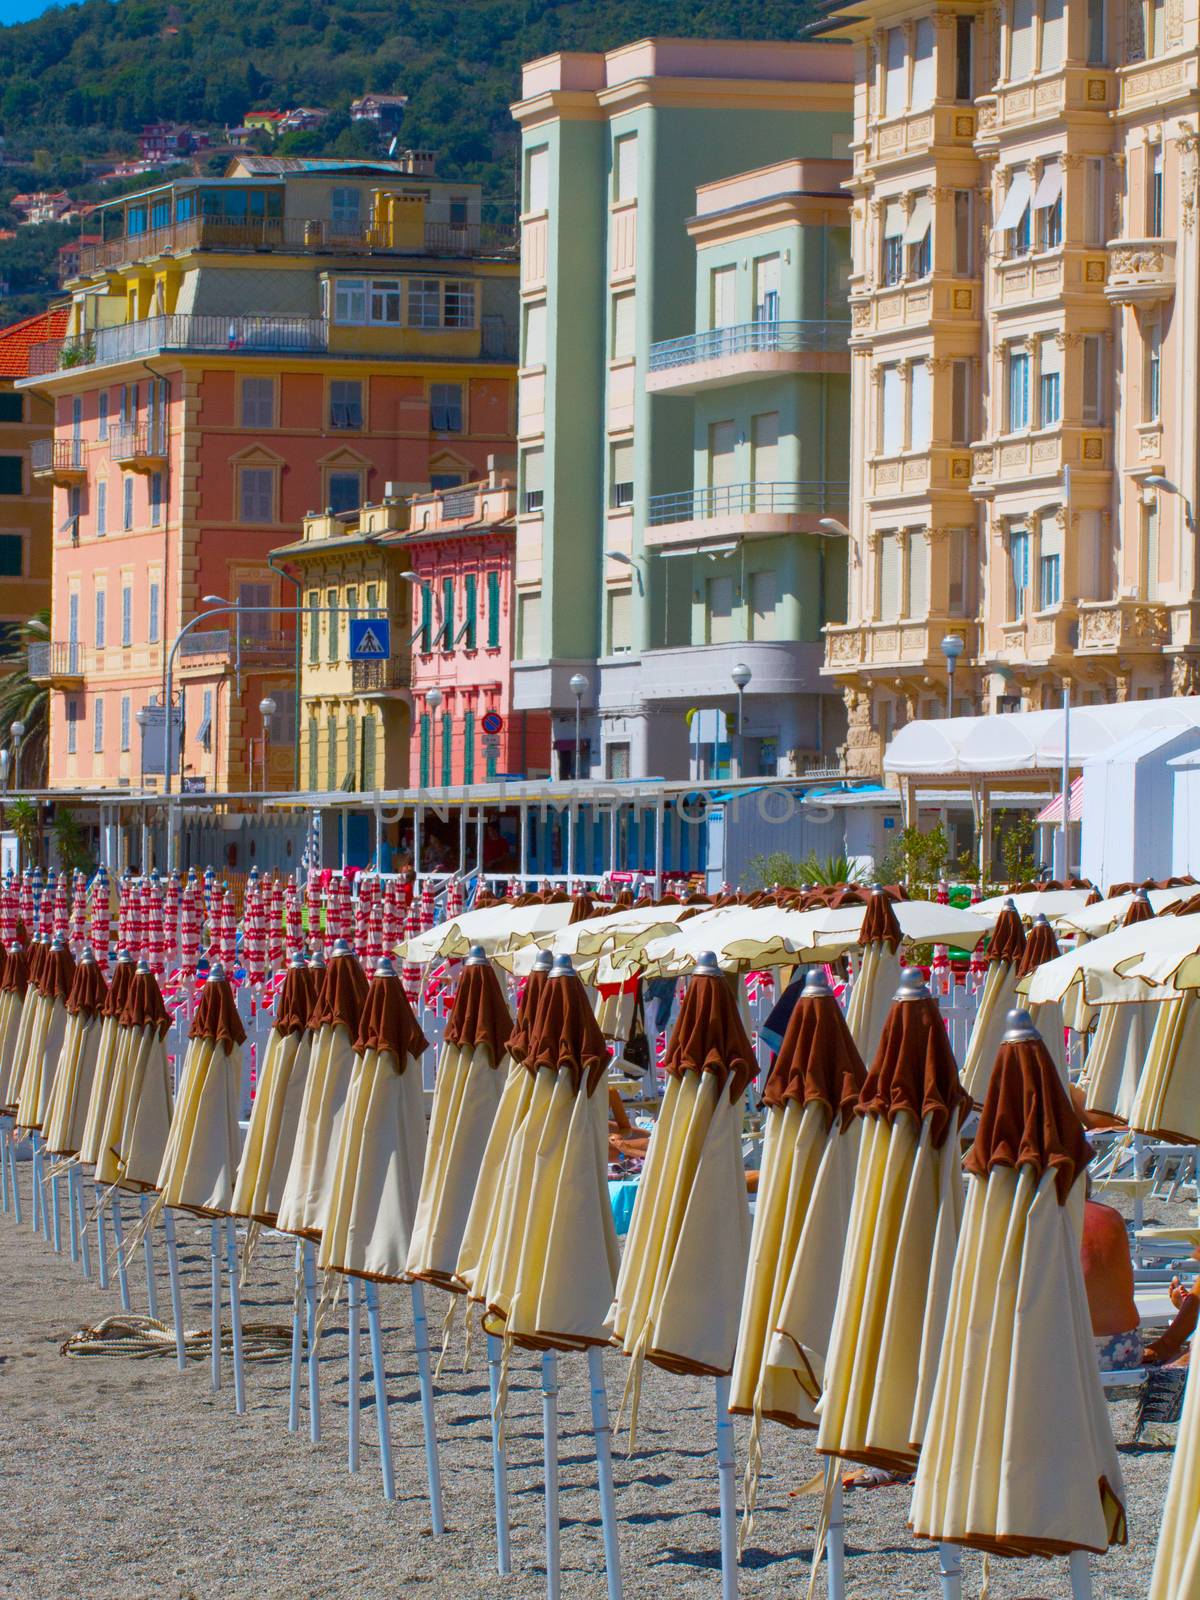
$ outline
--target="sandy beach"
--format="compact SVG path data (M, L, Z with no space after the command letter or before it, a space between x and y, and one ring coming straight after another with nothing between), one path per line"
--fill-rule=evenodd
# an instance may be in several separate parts
M464 1374L460 1322L436 1399L448 1529L443 1539L430 1534L409 1296L402 1287L382 1290L397 1501L382 1499L365 1332L362 1353L362 1465L356 1477L346 1470L346 1348L344 1302L330 1318L321 1353L322 1442L287 1432L287 1358L249 1365L247 1415L235 1416L230 1367L218 1394L211 1393L207 1360L197 1359L180 1375L172 1357L66 1359L59 1346L72 1332L120 1309L115 1287L105 1292L28 1229L28 1167L22 1168L27 1223L0 1216L0 1490L5 1508L0 1594L6 1600L329 1600L335 1597L530 1597L544 1594L540 1393L536 1363L517 1354L512 1367L509 1432L514 1575L496 1577L484 1342L477 1338ZM616 1485L626 1595L632 1600L719 1593L712 1384L646 1369L636 1453L617 1440ZM819 1500L788 1495L819 1469L808 1439L767 1425L757 1518L739 1581L744 1597L804 1596ZM563 1595L584 1600L605 1595L595 1471L583 1358L560 1359ZM906 1533L907 1487L847 1495L847 1590L855 1600L938 1593L936 1555ZM1144 1600L1170 1464L1168 1450L1123 1449L1131 1544L1092 1563L1096 1600ZM243 1312L249 1322L285 1322L290 1316L293 1276L291 1243L264 1235L255 1256ZM1065 1562L990 1563L994 1600L1053 1600L1070 1595ZM189 1220L180 1222L186 1326L204 1326L208 1307L208 1230ZM605 1362L615 1418L626 1366L614 1353ZM141 1258L129 1270L135 1312L147 1309ZM966 1553L964 1593L979 1595L983 1562ZM1129 1438L1133 1405L1109 1407L1118 1440ZM165 1259L159 1246L159 1303L168 1307ZM428 1308L436 1332L446 1301L435 1291ZM738 1422L739 1477L748 1428Z

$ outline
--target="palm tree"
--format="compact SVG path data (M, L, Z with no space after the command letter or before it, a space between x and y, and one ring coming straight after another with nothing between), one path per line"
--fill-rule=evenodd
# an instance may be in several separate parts
M21 626L0 658L0 742L14 721L21 721L26 729L21 748L21 785L23 789L44 788L47 782L48 748L49 694L47 686L30 678L28 666L28 646L48 638L50 623L49 609L45 607Z

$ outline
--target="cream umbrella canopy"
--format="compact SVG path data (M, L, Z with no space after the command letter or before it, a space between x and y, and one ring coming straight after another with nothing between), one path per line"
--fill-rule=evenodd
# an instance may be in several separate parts
M308 1071L312 1038L307 1025L317 997L316 976L303 954L294 954L276 1000L273 1024L265 1050L231 1204L232 1213L271 1227L275 1224L297 1136Z
M15 1118L19 1107L22 1084L26 1071L33 1020L43 1005L39 981L39 975L48 953L44 940L35 938L29 948L26 970L26 983L14 1032L7 1096Z
M424 1169L406 1267L409 1275L447 1288L451 1287L478 1178L509 1070L505 1046L512 1031L512 1021L500 984L481 947L475 946L464 965L445 1030L437 1072Z
M118 1033L120 1019L135 972L136 963L128 951L122 949L117 956L110 984L101 1009L101 1022L96 1061L79 1153L81 1162L94 1168L100 1164L105 1147L104 1140L108 1109L116 1077Z
M338 939L333 946L319 994L308 1024L312 1037L308 1070L294 1147L275 1225L282 1230L312 1240L320 1239L333 1182L335 1154L355 1059L354 1042L357 1038L366 997L367 980L347 941Z
M1060 951L1051 925L1045 913L1038 913L1034 918L1017 971L1017 993L1024 998L1033 974L1044 963L1058 958ZM1030 1015L1064 1082L1068 1081L1065 1043L1065 1021L1061 1001L1029 1002Z
M17 1108L11 1090L15 1067L16 1045L28 983L28 964L24 948L15 942L6 953L3 979L0 983L0 1114L11 1114Z
M583 974L589 964L588 960L610 950L630 951L651 939L667 935L675 924L694 918L701 913L697 907L679 904L634 906L599 914L582 921L568 924L555 932L495 954L495 964L519 978L530 974L541 950L548 950L551 955L568 954L575 959L576 969Z
M1085 1103L1087 1110L1128 1122L1150 1047L1150 1040L1159 1008L1153 1003L1140 1002L1103 1006L1087 1058ZM1155 915L1148 895L1140 890L1129 904L1121 928L1135 928Z
M156 1185L164 1205L211 1217L228 1215L240 1152L239 1110L242 1072L242 1047L246 1037L223 966L213 963L191 1023L188 1048L179 1081L175 1107Z
M723 1376L732 1369L737 1332L738 1298L746 1267L750 1230L744 1163L740 1143L744 1092L755 1071L754 1056L728 982L711 953L695 966L662 1063L667 1082L644 1165L609 1316L615 1345L638 1362L643 1358L671 1372Z
M550 934L569 925L574 907L564 895L560 900L544 901L539 898L527 904L501 903L465 913L451 921L440 924L412 938L399 948L403 959L410 962L424 962L447 956L465 957L473 945L481 945L489 956L514 947L541 935Z
M53 1073L53 1084L47 1109L44 1133L46 1148L53 1156L74 1156L79 1150L89 1102L102 1026L101 1009L108 990L103 973L90 949L83 951L75 970L71 990L65 1004L68 1018L58 1061Z
M172 1096L166 1040L171 1021L155 974L147 962L140 962L131 981L118 1026L118 1071L122 1084L122 1114L116 1145L117 1169L116 1183L123 1189L144 1193L156 1187L172 1119Z
M48 1109L53 1080L68 1022L67 1004L74 977L75 963L65 939L60 936L54 940L39 970L39 990L41 1003L34 1012L31 1023L16 1118L17 1126L32 1130L42 1129Z
M1010 1012L974 1143L966 1159L968 1196L955 1259L950 1305L913 1497L911 1524L916 1535L1008 1556L1059 1556L1076 1550L1099 1552L1126 1540L1122 1475L1099 1378L1080 1256L1089 1145L1059 1073L1026 1011Z
M1170 1476L1159 1529L1158 1540L1148 1600L1200 1600L1200 1362L1194 1355L1189 1362L1184 1403L1178 1429Z
M820 1406L817 1448L822 1453L902 1471L911 1470L922 1440L944 1324L962 1202L958 1129L970 1103L960 1083L942 1019L918 971L906 970L856 1109L863 1120L851 1212Z
M857 938L861 954L846 1014L847 1025L860 1056L868 1060L873 1057L900 977L899 949L902 941L902 933L889 897L880 887L872 892Z
M840 1008L821 970L813 968L790 1018L763 1093L766 1116L762 1161L731 1391L731 1411L774 1419L787 1426L815 1428L853 1192L861 1122L854 1112L867 1075Z
M1006 1014L1016 1001L1017 974L1025 948L1026 938L1020 916L1011 904L1007 904L997 919L988 947L988 965L962 1070L962 1086L976 1104L981 1104L986 1093L987 1081L1004 1028Z
M1004 909L1006 902L1010 901L1022 918L1031 920L1040 915L1046 915L1052 922L1060 918L1068 918L1100 902L1100 894L1092 887L1061 888L1048 887L990 897L976 903L972 908L977 914L996 916Z

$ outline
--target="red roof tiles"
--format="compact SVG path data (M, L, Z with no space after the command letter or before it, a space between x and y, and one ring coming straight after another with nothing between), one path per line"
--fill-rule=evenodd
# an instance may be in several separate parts
M65 307L52 309L9 325L0 329L0 378L16 378L28 376L30 351L33 346L45 341L61 337L65 333L69 312Z

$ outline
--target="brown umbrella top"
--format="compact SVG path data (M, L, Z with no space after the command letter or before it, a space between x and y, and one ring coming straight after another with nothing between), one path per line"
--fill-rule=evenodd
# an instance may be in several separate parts
M532 1074L545 1067L556 1073L570 1073L576 1093L584 1086L589 1097L606 1073L609 1059L606 1041L589 1003L586 989L574 971L560 970L548 976L531 1028L528 1049L523 1063Z
M193 1017L189 1033L190 1039L207 1039L223 1043L228 1051L233 1045L243 1043L246 1037L245 1030L238 1014L232 988L219 967L213 967L203 986L200 1000Z
M1137 893L1128 908L1122 921L1122 926L1130 926L1153 918L1154 914L1153 907L1148 898Z
M513 1031L513 1022L497 975L487 960L469 959L463 968L444 1033L444 1040L462 1046L476 1046L482 1042L490 1046L493 1067L498 1063L504 1052L506 1043Z
M1018 978L1022 979L1037 969L1043 963L1059 956L1061 952L1051 924L1044 918L1038 918L1034 923L1027 938L1017 971Z
M129 958L119 958L114 966L112 978L102 1008L102 1015L120 1020L137 965Z
M353 1047L359 1055L371 1050L390 1052L396 1057L400 1073L405 1070L409 1057L420 1057L427 1047L428 1042L418 1024L403 986L389 961L382 961L369 982L361 1016L361 1024Z
M283 1036L305 1032L317 998L317 974L304 961L289 964L276 1001L273 1026L276 1032Z
M29 980L28 959L23 945L14 943L8 952L3 975L3 980L0 984L0 992L14 992L22 1000Z
M964 1163L966 1171L984 1179L993 1168L1031 1166L1038 1183L1048 1170L1054 1173L1059 1204L1064 1204L1080 1172L1086 1168L1092 1153L1081 1122L1044 1043L1025 1011L1010 1012L1009 1023L990 1077L976 1136Z
M367 995L368 981L359 962L347 946L341 950L336 944L329 960L307 1022L308 1029L316 1029L327 1024L339 1024L347 1028L352 1038L357 1036Z
M756 1072L753 1050L742 1023L729 983L713 962L713 971L707 971L702 957L688 984L662 1063L665 1073L678 1078L688 1071L715 1074L720 1094L728 1082L730 1101L738 1099Z
M165 1036L171 1025L171 1016L166 1007L157 979L151 970L139 967L127 985L127 992L119 1020L119 1026L141 1028L150 1025L156 1025L161 1036Z
M80 961L76 966L70 991L66 1000L66 1009L72 1016L84 1012L93 1015L101 1011L107 992L107 985L102 970L94 959Z
M533 1026L549 974L549 966L535 967L528 977L518 1004L515 1024L507 1040L506 1048L513 1060L522 1061L526 1059L532 1042Z
M40 974L48 952L48 946L42 938L37 937L28 948L28 981L41 993Z
M935 1001L921 983L906 973L885 1021L877 1051L859 1099L858 1113L882 1117L892 1124L900 1113L908 1112L920 1127L926 1116L932 1116L931 1137L935 1148L940 1148L948 1137L954 1114L969 1109L972 1101L961 1085L944 1024Z
M836 998L820 972L811 973L801 995L793 1009L763 1093L763 1103L773 1108L793 1099L803 1106L818 1100L828 1108L831 1123L836 1120L844 1130L853 1117L868 1075Z
M1005 961L1019 963L1025 951L1026 936L1020 915L1013 905L1005 905L999 913L987 946L988 961Z
M892 900L883 889L871 892L858 936L858 944L864 947L873 943L888 943L895 953L904 938L895 914Z
M574 896L571 903L572 907L568 923L570 925L586 920L597 914L597 907L595 902L589 894L581 893Z
M39 993L50 999L60 998L66 1001L70 994L75 974L75 962L70 950L64 942L60 949L48 949L39 969Z

